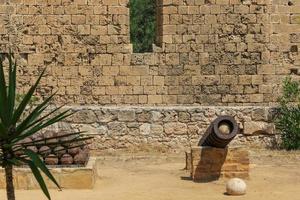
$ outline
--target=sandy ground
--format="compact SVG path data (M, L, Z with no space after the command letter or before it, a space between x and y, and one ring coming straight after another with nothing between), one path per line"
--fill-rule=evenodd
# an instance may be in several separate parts
M296 152L290 153L274 151L251 151L251 158L252 161L250 179L246 181L248 185L248 190L246 196L234 197L225 195L225 180L208 183L195 183L188 179L189 173L183 170L185 161L183 155L170 157L162 155L143 156L131 155L124 155L115 157L101 157L98 163L98 168L101 174L93 190L65 190L61 192L51 190L52 199L55 200L180 200L185 199L192 200L196 199L215 200L239 199L256 200L300 200L300 152ZM38 189L33 191L17 191L17 200L42 200L46 199ZM5 200L5 193L2 189L0 192L0 200Z

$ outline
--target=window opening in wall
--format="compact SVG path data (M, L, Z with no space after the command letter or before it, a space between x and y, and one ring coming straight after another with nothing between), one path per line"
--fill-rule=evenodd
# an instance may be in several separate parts
M156 1L154 0L130 0L130 32L131 42L133 45L133 51L136 53L152 52L152 44L155 43L156 31Z

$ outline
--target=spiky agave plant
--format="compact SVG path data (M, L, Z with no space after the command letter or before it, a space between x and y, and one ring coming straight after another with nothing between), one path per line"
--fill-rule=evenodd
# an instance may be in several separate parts
M5 170L7 198L9 200L15 200L15 193L13 179L13 166L25 165L29 166L40 187L48 199L51 199L50 195L42 175L43 172L60 190L60 186L40 157L39 153L42 154L43 152L37 153L27 148L31 146L40 146L44 144L51 145L63 145L66 149L80 146L77 142L90 140L92 138L88 135L84 135L79 132L72 133L61 136L46 138L46 139L29 142L21 142L25 139L32 136L41 130L60 121L73 114L72 110L61 111L61 107L56 108L51 111L46 112L49 108L50 102L55 94L51 95L42 102L34 107L30 113L26 112L26 108L30 103L30 101L45 71L42 72L33 86L29 90L18 105L16 105L16 78L17 66L12 53L8 53L7 57L9 62L8 71L8 80L6 84L3 65L4 59L3 53L0 57L0 164Z

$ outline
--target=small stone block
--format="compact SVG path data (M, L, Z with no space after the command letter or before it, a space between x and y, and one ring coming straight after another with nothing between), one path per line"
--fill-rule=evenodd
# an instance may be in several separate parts
M220 178L233 178L237 177L242 178L249 178L249 154L247 150L242 148L227 148L223 149L211 147L192 147L190 155L186 152L186 160L187 166L191 167L190 171L193 181L206 182L214 180L218 180ZM189 166L188 162L192 163Z

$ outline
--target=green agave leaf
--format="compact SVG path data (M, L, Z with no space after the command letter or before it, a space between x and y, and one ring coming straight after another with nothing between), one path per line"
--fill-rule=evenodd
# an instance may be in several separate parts
M31 127L34 126L39 123L43 121L50 116L61 109L63 106L61 106L53 110L47 114L40 118L35 121L34 121L27 126L26 125L26 130ZM39 115L40 115L42 111L40 111Z
M29 142L23 143L22 142L22 146L26 146L39 145L39 144L44 145L46 144L48 140L57 139L69 137L74 136L80 136L81 133L86 133L83 131L78 131L80 132L76 132L63 135L51 137L43 139L41 139Z
M58 145L66 147L67 150L71 148L73 148L73 146L67 146L65 145L75 144L79 142L87 141L91 139L93 139L93 137L84 137L86 138L75 139L77 140L72 140L61 142L55 142L47 144L47 145L51 146L49 145L54 146L58 146ZM83 144L77 144L80 146L85 146L91 143L85 143ZM41 154L49 150L47 150L39 152L39 154Z
M4 159L3 154L1 151L0 156L0 161L2 161Z
M72 146L65 147L65 148L61 150L56 150L52 152L55 153L62 151L73 149L79 147L83 147L92 143L83 143L85 144L81 144ZM16 149L13 149L14 152L19 151L23 151L23 153L25 149L24 147L20 147ZM28 156L24 154L22 155L20 155L19 158L24 158L22 159L28 158ZM49 150L43 150L45 151L41 151L38 153L36 154L40 155ZM1 160L1 154L0 156L0 162Z
M24 162L30 167L32 172L36 179L39 184L39 185L46 197L50 200L51 200L51 199L48 189L42 176L39 170L35 164L31 161L30 160L22 159L23 163Z
M92 137L84 137L80 138L77 138L73 140L59 142L47 143L47 145L54 145L52 146L58 145L62 145L71 144L79 142L86 141L94 138Z
M8 97L8 109L9 121L10 121L13 115L15 103L16 89L16 72L17 64L15 60L15 64L12 59L13 57L13 53L12 55L11 51L8 57L9 63L9 80Z
M68 117L74 114L75 113L68 113L72 110L70 110L70 109L63 112L52 118L42 125L45 126L44 128L49 126Z
M73 114L74 113L66 114L71 110L68 110L52 118L45 122L41 122L35 126L27 132L21 135L20 135L12 140L13 143L17 142L30 136L34 134L40 130L49 126L60 121Z
M5 77L3 69L3 58L1 54L0 57L0 107L0 117L3 124L3 125L8 126L9 124L9 116L7 115L8 113L7 94L6 86Z
M16 124L17 122L20 118L26 107L29 103L31 98L41 79L44 74L46 69L44 69L42 73L40 75L36 82L29 90L23 99L18 107L14 113L12 121L12 124Z
M78 147L82 147L87 145L91 143L86 143L88 144L83 144L70 147L66 147L66 148L62 150L57 150L53 152L55 153L60 152L61 151L73 149ZM42 154L42 153L46 152L46 150L44 151L39 152Z
M8 159L7 161L13 165L18 166L22 165L21 164L21 162L16 158L12 159Z
M28 125L34 120L41 115L44 110L48 107L48 104L52 99L56 93L55 93L50 96L43 102L39 105L24 119L20 125L18 125L17 130L17 134L20 134L27 129Z
M7 135L7 131L5 127L2 123L1 121L0 123L0 139L6 138Z
M29 156L32 161L35 165L36 166L40 169L60 190L61 188L60 186L53 176L44 163L37 154L30 150L26 149L25 151L24 149L25 154Z

